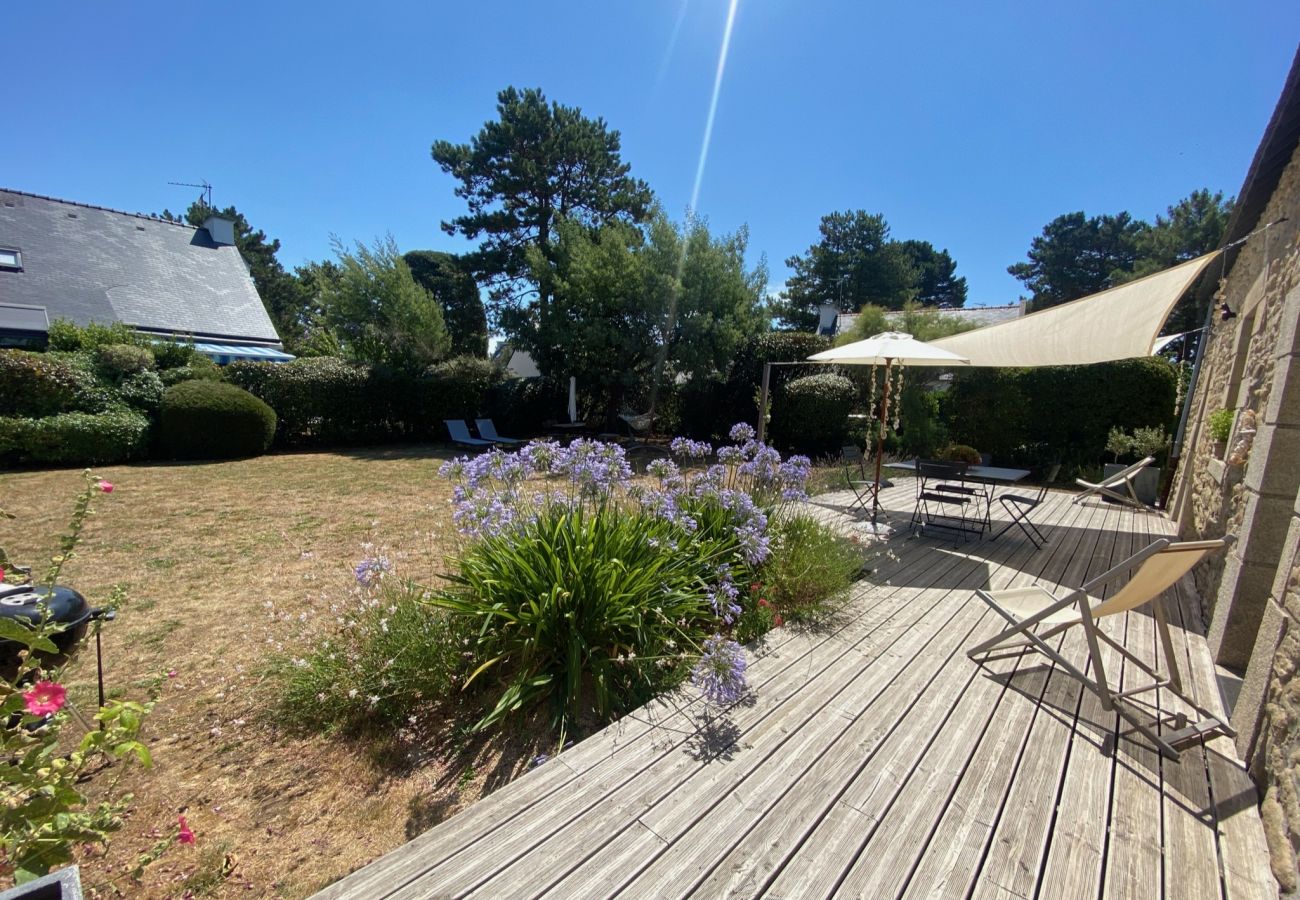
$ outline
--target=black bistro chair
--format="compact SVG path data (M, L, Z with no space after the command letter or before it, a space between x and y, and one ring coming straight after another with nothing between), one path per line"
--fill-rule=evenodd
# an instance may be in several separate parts
M875 492L874 481L868 474L866 466L866 459L860 448L853 446L843 446L841 452L841 461L847 486L855 494L855 499L848 508L861 507L864 511L871 512L870 500Z
M1048 543L1048 538L1035 526L1031 519L1031 515L1045 500L1050 484L1056 480L1062 465L1058 463L1051 466L1036 493L1030 494L1002 494L997 498L1009 515L1010 521L989 539L995 539L1015 526L1019 526L1037 549Z
M968 463L934 460L917 460L917 501L911 522L914 532L930 526L950 530L964 541L969 534L980 535L983 531L987 516L981 508L981 502L985 496L982 488L967 482Z

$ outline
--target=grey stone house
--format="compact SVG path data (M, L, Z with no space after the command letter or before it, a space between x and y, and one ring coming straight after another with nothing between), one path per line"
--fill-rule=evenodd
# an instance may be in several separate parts
M289 358L258 294L246 264L234 243L234 222L214 215L200 227L7 189L0 189L0 346L42 346L49 322L63 317L77 324L123 322L143 333L160 338L192 338L200 349L216 358Z
M1225 559L1199 569L1197 579L1209 626L1209 639L1229 700L1239 748L1259 788L1274 873L1284 894L1300 889L1296 858L1300 842L1300 619L1300 58L1298 54L1243 185L1223 245L1240 244L1210 266L1205 291L1214 294L1215 310L1193 398L1183 458L1171 492L1170 512L1185 537L1235 537ZM1225 448L1215 444L1207 420L1217 410L1231 410L1233 429Z

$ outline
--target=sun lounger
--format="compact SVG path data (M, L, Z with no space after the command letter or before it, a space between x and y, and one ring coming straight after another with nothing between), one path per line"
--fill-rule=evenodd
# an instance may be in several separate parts
M492 419L488 418L479 418L475 420L476 427L481 437L493 443L508 445L514 445L524 443L522 440L500 436L497 432Z
M496 445L491 441L475 438L470 435L467 423L463 420L444 420L452 441L460 445L470 447L491 447Z

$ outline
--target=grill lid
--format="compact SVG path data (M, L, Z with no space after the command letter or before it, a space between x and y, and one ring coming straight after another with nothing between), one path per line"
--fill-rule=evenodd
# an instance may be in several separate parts
M15 619L22 619L31 624L39 623L47 605L51 622L68 625L76 625L90 618L92 611L84 596L70 588L56 585L51 588L34 588L29 585L14 585L0 584L0 616Z

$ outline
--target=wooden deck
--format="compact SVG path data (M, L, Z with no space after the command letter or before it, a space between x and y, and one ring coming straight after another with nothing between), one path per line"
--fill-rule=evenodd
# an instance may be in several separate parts
M1129 737L1089 693L1034 654L976 665L963 652L998 626L972 589L1038 582L1076 585L1171 529L1164 518L1091 500L1075 506L1072 494L1053 493L1039 515L1052 542L1039 552L1018 533L958 546L930 538L895 538L872 583L863 585L842 618L816 631L778 628L751 657L749 696L724 715L709 716L691 695L646 706L318 895L331 897L717 897L1240 898L1276 897L1253 786L1226 737L1186 750L1176 765ZM1180 586L1171 605L1178 661L1199 702L1218 710L1220 701L1195 597ZM1152 656L1157 642L1149 615L1135 613L1108 623L1111 636ZM883 495L888 508L910 511L912 489L907 481ZM1069 635L1063 649L1082 661L1087 655L1081 635ZM832 494L820 507L825 517L845 521Z

